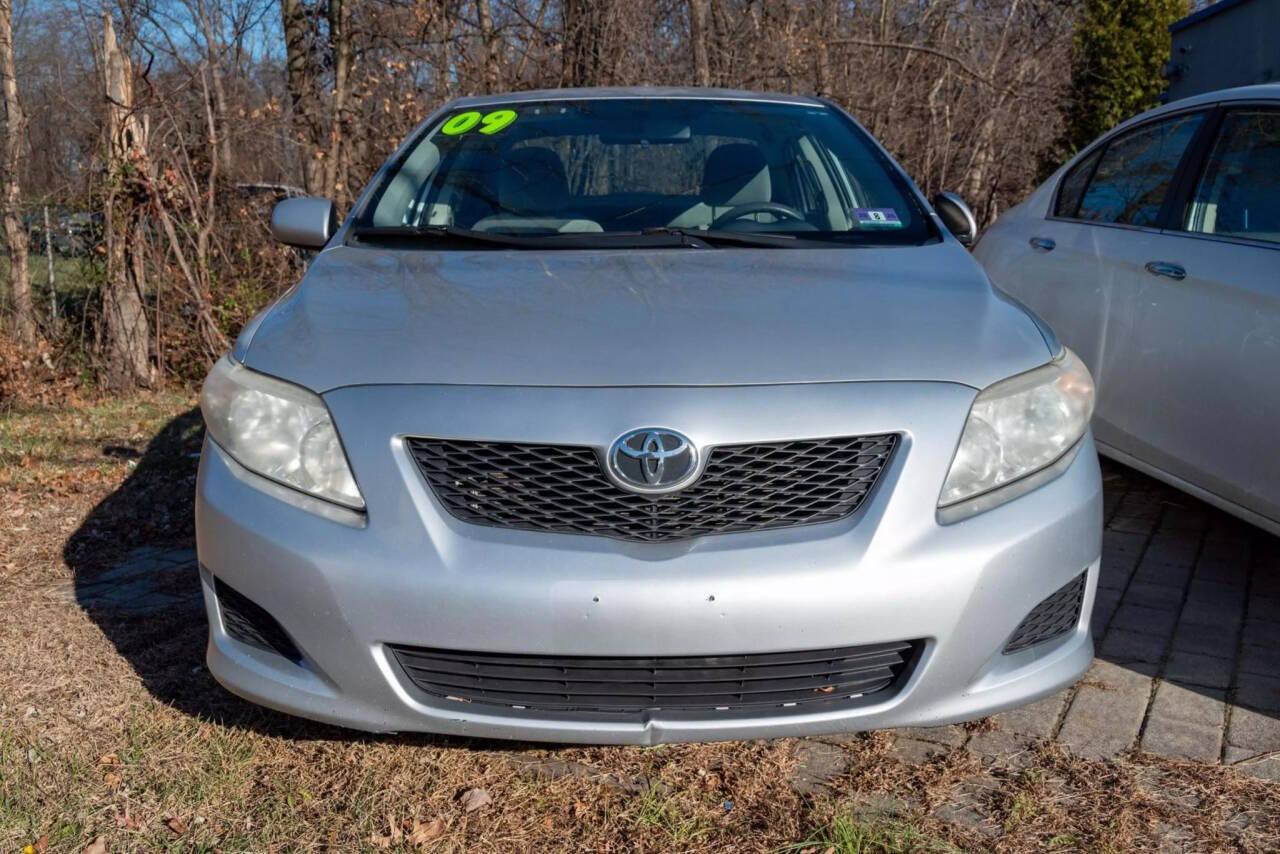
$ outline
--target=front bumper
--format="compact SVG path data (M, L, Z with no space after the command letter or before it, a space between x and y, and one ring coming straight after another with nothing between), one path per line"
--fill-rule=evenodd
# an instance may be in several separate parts
M1045 696L1076 680L1093 659L1088 619L1094 595L1101 538L1101 482L1091 436L1059 477L1007 504L953 524L940 524L933 508L974 390L939 383L869 383L697 389L508 389L452 387L349 387L326 395L368 504L368 518L342 512L311 513L309 502L244 470L207 442L197 485L197 539L210 624L209 667L221 684L252 701L298 715L360 729L571 742L631 743L771 737L938 724L976 718ZM849 520L802 528L651 544L478 527L444 514L401 445L403 434L596 444L646 422L672 425L700 444L898 431L903 443L865 507ZM400 669L386 644L491 652L608 656L740 655L919 639L925 646L904 685L874 703L817 712L741 715L648 712L640 720L547 713L447 700L418 692ZM214 575L271 613L304 654L301 664L238 642L225 634L213 588ZM1001 649L1034 605L1087 569L1089 581L1075 631L1009 656Z

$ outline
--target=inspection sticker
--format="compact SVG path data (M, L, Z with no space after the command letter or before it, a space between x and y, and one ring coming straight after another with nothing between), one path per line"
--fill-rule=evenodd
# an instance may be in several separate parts
M904 225L893 208L855 208L853 212L857 222L860 226L889 227L898 228Z

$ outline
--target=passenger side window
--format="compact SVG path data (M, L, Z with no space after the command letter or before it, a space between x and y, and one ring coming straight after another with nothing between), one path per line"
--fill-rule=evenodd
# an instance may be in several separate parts
M1153 227L1157 224L1159 213L1179 162L1203 117L1200 112L1152 123L1122 135L1108 143L1080 203L1076 218L1094 222Z
M1230 112L1225 117L1195 191L1184 212L1181 228L1190 232L1254 239L1280 243L1280 110L1241 109Z
M1076 216L1087 183L1102 152L1100 147L1074 166L1064 177L1060 185L1054 212L1056 217L1072 218Z

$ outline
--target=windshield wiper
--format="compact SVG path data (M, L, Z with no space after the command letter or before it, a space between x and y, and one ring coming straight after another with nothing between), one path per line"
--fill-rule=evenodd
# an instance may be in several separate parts
M659 226L643 229L640 233L645 235L656 234L675 235L715 246L729 246L783 248L793 248L805 242L790 235L775 233L747 232L739 232L724 230L709 230L687 229L675 227Z
M381 227L359 226L354 229L354 236L364 240L428 241L449 240L496 248L533 249L584 249L615 248L621 239L634 248L706 248L708 244L697 239L696 233L685 235L680 230L633 232L572 232L535 235L519 235L501 232L480 231L452 226L402 226Z
M354 234L357 238L369 240L439 240L450 239L482 245L515 248L533 248L541 238L478 231L451 226L434 225L428 226L401 226L357 226L354 230Z

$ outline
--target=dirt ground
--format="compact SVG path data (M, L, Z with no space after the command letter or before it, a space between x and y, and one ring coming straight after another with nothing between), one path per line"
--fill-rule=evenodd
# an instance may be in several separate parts
M150 555L192 550L192 494L202 428L188 392L0 411L0 851L267 850L690 851L981 851L1280 850L1280 786L1224 768L1130 753L1115 761L1082 762L1045 741L1012 762L987 764L961 746L916 759L894 750L896 733L882 732L836 738L630 748L563 747L409 736L371 736L306 722L252 706L220 689L203 667L206 628L194 569L144 563ZM140 561L151 568L147 608L133 607L136 577L117 583L115 597L101 595L103 580Z

